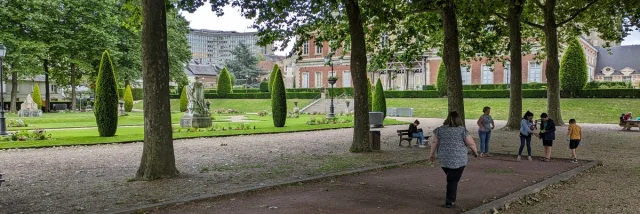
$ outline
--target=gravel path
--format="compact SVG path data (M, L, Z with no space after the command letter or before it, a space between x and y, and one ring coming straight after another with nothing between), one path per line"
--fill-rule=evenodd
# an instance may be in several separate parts
M368 154L353 154L348 152L351 143L352 129L344 129L307 132L181 140L175 141L176 164L181 173L179 178L149 182L127 182L134 174L138 167L142 150L142 143L19 150L0 150L0 171L6 181L0 189L0 213L107 213L120 209L163 201L199 196L205 194L222 193L248 187L276 183L284 181L357 168L418 159L427 157L428 149L398 148L395 130L407 126L390 126L382 129L382 151ZM637 155L637 146L630 150L625 149L640 138L640 131L620 132L618 125L581 124L588 140L583 148L594 153L583 153L585 158L596 159L603 158L598 152L612 151L610 147L600 145L612 144L616 146L620 160L613 161L618 165ZM492 137L492 151L514 154L519 144L517 132L495 130ZM427 132L442 124L443 119L420 119L422 128ZM568 157L569 149L559 145L554 151L553 157ZM477 139L475 120L467 120L469 132ZM542 148L537 141L534 146L534 155L542 155ZM566 136L566 128L559 128L559 136ZM497 127L503 127L506 121L496 121ZM413 118L402 118L406 121L413 121Z
M142 143L37 149L0 151L0 171L6 181L0 190L0 213L96 213L109 212L128 207L162 201L230 191L246 187L273 183L354 168L409 160L424 157L426 150L420 149L399 148L396 143L395 130L399 127L386 127L382 133L384 142L391 142L382 145L383 152L371 154L352 154L348 152L352 130L346 129L293 133L181 140L175 142L176 165L181 172L180 178L149 182L127 182L134 174L137 169L142 150ZM362 161L355 165L340 166L350 159ZM324 164L327 161L338 164L337 166Z

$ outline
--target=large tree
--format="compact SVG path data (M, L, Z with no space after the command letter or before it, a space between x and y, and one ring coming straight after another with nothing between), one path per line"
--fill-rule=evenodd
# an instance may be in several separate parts
M248 46L241 42L236 48L231 51L231 53L235 58L226 62L226 66L231 73L238 79L244 79L246 85L251 85L259 82L259 70L257 66L259 61L255 54L250 50Z
M175 176L179 173L175 165L175 158L173 146L171 119L169 100L169 81L170 77L169 64L169 55L167 45L167 10L166 5L156 0L142 0L142 52L144 91L144 108L145 126L144 131L145 136L142 156L140 166L136 174L137 179L150 180Z
M639 26L640 14L637 0L568 0L564 1L552 0L533 0L528 2L525 11L527 19L523 21L528 25L538 29L543 32L544 36L543 40L545 44L543 50L546 55L546 60L545 73L547 80L548 95L547 112L550 118L554 119L557 125L564 125L561 113L560 102L560 82L559 73L560 67L559 56L560 44L565 42L570 38L584 34L595 32L603 39L617 43L621 41L633 28Z

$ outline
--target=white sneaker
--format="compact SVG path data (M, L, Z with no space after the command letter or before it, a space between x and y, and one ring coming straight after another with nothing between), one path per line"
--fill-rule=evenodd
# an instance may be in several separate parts
M426 145L419 145L419 148L426 148Z
M520 161L521 160L521 156L519 154L517 157L517 161Z
M532 157L530 156L528 156L528 160L531 161L532 161Z

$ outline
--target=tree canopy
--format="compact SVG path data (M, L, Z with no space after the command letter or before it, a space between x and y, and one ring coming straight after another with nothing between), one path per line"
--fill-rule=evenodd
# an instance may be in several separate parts
M240 43L236 48L231 51L231 53L235 58L226 62L226 66L231 74L232 74L238 79L243 79L247 85L253 85L256 83L260 82L259 78L259 74L260 70L257 66L258 64L258 59L255 53L252 52L246 44Z

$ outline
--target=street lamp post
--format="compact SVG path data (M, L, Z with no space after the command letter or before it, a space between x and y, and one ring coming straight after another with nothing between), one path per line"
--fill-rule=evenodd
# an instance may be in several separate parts
M328 78L328 82L330 83L331 87L330 95L331 99L330 106L330 112L328 116L329 119L331 119L335 118L335 114L334 109L335 109L334 104L334 98L333 91L334 85L337 81L337 77L334 76L334 67L332 62L330 62L330 60L329 56L328 56L324 58L325 65L329 65L331 68L331 77Z
M4 93L3 78L2 61L6 53L6 49L4 45L0 42L0 107L1 105L0 114L0 135L5 136L7 135L7 130L5 121L6 119L4 113Z

